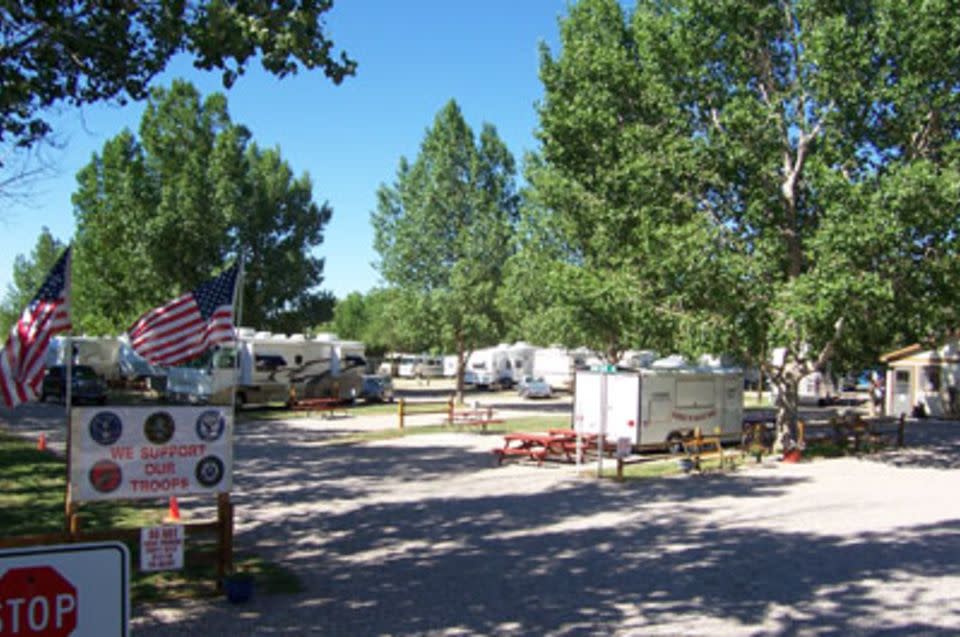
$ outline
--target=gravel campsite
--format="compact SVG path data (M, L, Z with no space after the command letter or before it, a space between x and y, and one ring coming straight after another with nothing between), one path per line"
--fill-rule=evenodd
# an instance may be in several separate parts
M241 427L236 438L237 541L295 570L306 589L297 595L259 595L242 607L214 599L139 607L134 610L133 628L136 635L572 634L757 635L956 634L960 629L960 602L954 593L960 585L960 511L955 494L960 454L955 422L910 422L907 449L869 456L787 464L771 460L726 474L682 476L622 483L579 476L571 465L492 464L490 449L498 443L493 436L456 432L345 446L328 444L343 429L358 426L348 420L305 419L289 422L255 422Z

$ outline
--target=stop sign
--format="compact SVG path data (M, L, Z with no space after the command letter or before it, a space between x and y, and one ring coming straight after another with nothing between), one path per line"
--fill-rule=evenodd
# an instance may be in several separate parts
M77 626L77 589L52 566L33 566L8 569L0 578L0 637L26 636L67 637Z

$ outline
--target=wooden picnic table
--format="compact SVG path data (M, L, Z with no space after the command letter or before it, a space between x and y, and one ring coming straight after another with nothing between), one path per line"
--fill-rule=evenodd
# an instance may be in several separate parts
M346 415L347 411L342 399L326 397L328 398L307 398L294 401L289 405L289 409L296 411L306 411L308 415L312 412L319 412L328 416L332 417L336 411L343 411Z
M525 457L537 461L538 465L548 458L561 459L570 462L575 461L578 448L576 431L567 429L552 429L545 432L517 432L504 435L504 446L493 450L500 465L506 457ZM595 452L598 448L598 437L594 434L581 434L580 439L580 453L585 454L591 450ZM616 445L606 441L603 445L603 452L613 455L616 450Z
M495 424L504 424L505 420L493 417L493 412L492 408L477 408L475 409L451 411L451 418L447 423L452 426L480 426L485 433L488 425Z

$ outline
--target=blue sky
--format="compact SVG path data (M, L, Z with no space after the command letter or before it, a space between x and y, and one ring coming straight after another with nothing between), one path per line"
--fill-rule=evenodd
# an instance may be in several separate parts
M316 202L328 201L334 212L317 253L326 259L324 288L341 298L352 291L366 292L378 283L369 218L379 184L393 182L400 157L415 158L426 129L442 106L453 97L476 133L484 122L493 123L519 162L526 151L535 149L536 103L543 93L538 77L538 45L544 41L556 53L558 46L558 18L566 14L567 0L486 0L482 3L440 0L338 0L326 19L328 34L359 63L357 75L336 87L318 71L278 80L261 71L256 61L228 92L222 87L219 74L194 71L186 59L175 59L158 83L165 86L178 76L193 82L204 95L217 91L226 93L233 121L248 126L260 147L277 147L296 173L310 173ZM58 173L37 183L27 203L0 208L0 291L10 284L15 255L30 253L42 226L47 225L58 239L69 240L74 229L70 197L75 188L75 175L106 142L126 127L136 132L144 105L138 103L122 107L103 104L62 110L53 123L66 148L52 155Z

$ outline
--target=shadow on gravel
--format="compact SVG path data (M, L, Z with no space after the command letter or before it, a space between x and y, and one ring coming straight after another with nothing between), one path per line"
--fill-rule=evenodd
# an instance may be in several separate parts
M907 421L905 428L905 448L864 456L865 459L899 467L913 468L960 469L960 422L931 419L912 419Z
M659 632L663 634L723 634L700 622L714 618L746 634L875 635L956 634L960 612L955 596L944 591L942 580L923 590L923 578L954 577L960 570L960 521L903 527L893 533L865 533L854 537L712 525L703 520L706 498L753 498L772 507L806 479L774 473L695 477L616 484L591 480L559 480L549 492L451 495L444 483L471 477L494 482L519 468L491 469L490 455L457 447L315 446L316 435L287 432L279 443L265 424L237 437L238 509L275 507L279 498L291 504L287 514L244 531L237 539L304 574L309 589L301 595L262 597L240 609L221 603L187 608L187 621L166 627L149 615L138 620L137 635L173 635L185 625L214 634L215 626L234 635L501 634L563 635ZM388 483L429 485L435 479L439 493L393 501L368 497ZM889 592L904 575L916 577L901 597ZM917 613L919 599L941 612ZM613 527L604 520L613 511L624 519ZM941 443L956 454L956 444L944 438ZM923 428L931 444L938 435ZM547 474L530 471L531 481Z

